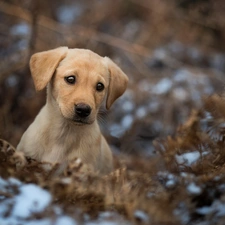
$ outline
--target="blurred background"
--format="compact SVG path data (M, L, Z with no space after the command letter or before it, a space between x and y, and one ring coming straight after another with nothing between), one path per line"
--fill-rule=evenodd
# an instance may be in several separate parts
M172 135L176 132L177 127L186 121L192 110L201 108L203 100L214 93L221 94L224 88L225 56L225 2L221 0L86 0L79 1L66 0L0 0L0 136L16 146L24 131L32 121L45 102L45 90L39 93L35 92L28 65L31 54L61 46L67 46L71 48L88 48L103 56L107 56L117 63L130 79L129 86L126 92L113 106L109 112L103 111L99 114L103 132L114 151L138 155L151 156L154 152L153 140L157 138Z

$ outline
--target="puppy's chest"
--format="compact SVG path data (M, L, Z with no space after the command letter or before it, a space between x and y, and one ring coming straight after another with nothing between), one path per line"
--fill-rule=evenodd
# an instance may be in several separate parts
M71 137L69 138L62 139L64 138L62 138L50 140L51 141L47 144L47 148L44 151L44 153L42 157L42 161L59 162L66 161L64 160L69 160L69 156L72 154L75 156L79 157L79 141L75 138L77 137Z
M59 162L71 160L75 158L80 158L86 161L87 155L90 149L93 144L93 139L84 135L81 136L75 133L71 132L67 133L66 132L62 135L50 135L47 142L45 146L47 147L44 151L44 155L43 153L41 161Z

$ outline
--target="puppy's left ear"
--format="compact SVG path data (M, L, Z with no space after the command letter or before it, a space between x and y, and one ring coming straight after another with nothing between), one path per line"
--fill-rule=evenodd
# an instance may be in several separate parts
M61 61L63 59L66 57L68 51L68 47L60 47L55 49L37 53L33 55L32 56L30 60L30 68L32 77L34 82L35 88L38 91L43 89L51 79L58 65Z
M110 59L107 57L105 57L104 60L106 61L109 71L110 78L109 79L109 84L108 93L106 101L106 108L109 109L116 99L120 97L125 91L127 87L128 79L128 78L124 72Z

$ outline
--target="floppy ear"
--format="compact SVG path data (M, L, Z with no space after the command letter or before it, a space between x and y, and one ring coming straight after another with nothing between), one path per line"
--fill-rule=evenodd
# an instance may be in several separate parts
M126 75L112 60L107 57L103 58L105 59L108 67L110 76L109 80L109 84L108 93L106 101L106 108L109 109L115 100L121 96L125 91L127 86L128 81L128 77Z
M61 60L65 58L67 53L68 49L67 47L60 47L55 49L34 54L31 58L30 61L30 68L32 77L34 81L35 88L37 91L41 90L46 87L47 84L51 79L54 73L54 72Z

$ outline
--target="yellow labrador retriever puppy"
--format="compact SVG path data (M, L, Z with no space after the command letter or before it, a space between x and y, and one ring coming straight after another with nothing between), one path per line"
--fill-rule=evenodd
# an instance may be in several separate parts
M102 174L109 173L112 169L112 154L108 145L100 130L97 120L98 111L105 98L106 102L106 107L108 110L115 100L123 94L127 86L128 78L116 64L106 57L102 57L92 51L83 49L68 49L66 46L55 49L34 54L31 58L30 63L31 72L35 87L37 91L44 89L47 85L47 99L45 105L35 119L22 136L21 140L16 149L23 152L27 156L43 162L60 163L66 163L75 158L79 158L93 169Z

